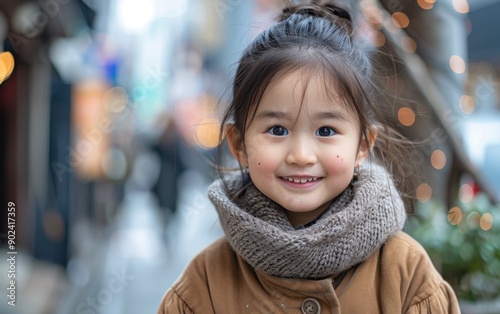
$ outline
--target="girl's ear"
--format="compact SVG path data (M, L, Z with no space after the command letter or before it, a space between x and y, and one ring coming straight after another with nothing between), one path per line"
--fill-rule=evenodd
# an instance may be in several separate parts
M242 141L241 135L233 124L230 124L225 127L225 130L228 146L231 153L238 161L245 169L248 165L244 148L243 139Z
M377 134L375 131L369 131L368 136L368 144L364 136L362 137L358 150L355 163L356 167L360 167L363 162L369 155L374 145L376 140Z

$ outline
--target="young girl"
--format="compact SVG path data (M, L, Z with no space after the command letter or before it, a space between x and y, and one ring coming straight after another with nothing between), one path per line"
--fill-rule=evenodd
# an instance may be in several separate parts
M292 5L285 8L277 24L259 35L250 45L241 58L234 82L233 99L223 119L227 142L231 152L241 165L241 172L227 174L210 186L208 193L217 211L226 236L195 256L178 281L168 290L161 303L158 313L459 313L458 303L452 290L435 269L423 248L409 236L401 231L406 218L404 206L390 175L382 164L390 162L388 148L372 154L373 147L382 140L385 149L391 138L376 109L379 104L373 103L370 59L355 45L350 15L330 1L323 3L315 0L312 4Z

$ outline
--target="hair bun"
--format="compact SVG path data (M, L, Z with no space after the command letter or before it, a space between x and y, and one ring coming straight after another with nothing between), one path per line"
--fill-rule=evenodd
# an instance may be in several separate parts
M321 1L321 0L312 1L299 3L300 4L292 4L284 8L279 18L279 22L285 20L292 15L297 14L307 15L316 17L325 18L334 21L340 18L347 20L349 22L351 22L351 17L347 10L340 7L332 0Z

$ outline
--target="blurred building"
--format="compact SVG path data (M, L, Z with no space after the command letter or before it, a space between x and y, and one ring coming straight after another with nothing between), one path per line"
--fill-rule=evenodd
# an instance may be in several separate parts
M484 173L495 194L500 196L500 170L499 165L500 135L500 56L498 52L500 48L500 38L491 35L490 30L498 28L498 22L495 17L500 13L500 3L496 1L477 1L471 4L473 9L468 16L468 36L469 76L467 88L468 97L462 98L461 107L469 116L463 134L466 150L476 166Z

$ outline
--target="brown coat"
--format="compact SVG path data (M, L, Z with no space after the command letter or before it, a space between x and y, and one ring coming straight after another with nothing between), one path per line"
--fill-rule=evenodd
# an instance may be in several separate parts
M277 278L252 269L242 258L233 252L228 242L224 239L219 240L200 253L188 266L181 277L166 293L160 305L158 313L198 313L202 314L245 313L382 313L460 313L457 300L451 288L435 269L423 248L407 234L402 232L391 238L367 260L346 275L338 287L334 290L332 278L320 280L302 280Z

